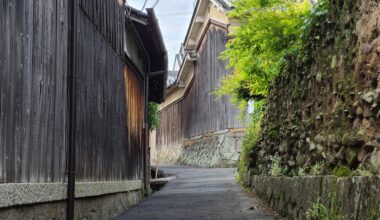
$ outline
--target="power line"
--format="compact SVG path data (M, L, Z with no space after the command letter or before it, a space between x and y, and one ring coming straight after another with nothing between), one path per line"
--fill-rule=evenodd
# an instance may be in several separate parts
M139 11L143 11L145 7L148 0L145 0L145 1L144 5L143 5L141 10Z
M127 16L130 16L132 9L130 5L127 0L125 0L126 6L127 4L127 8L128 12L127 10Z
M159 2L159 0L157 0L155 4L154 4L152 8L154 9Z

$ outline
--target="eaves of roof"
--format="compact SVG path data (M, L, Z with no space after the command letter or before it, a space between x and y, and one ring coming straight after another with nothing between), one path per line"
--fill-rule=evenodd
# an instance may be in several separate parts
M147 13L145 13L131 7L127 7L127 14L128 18L132 21L136 29L149 58L149 67L150 65L149 74L149 100L159 103L165 99L166 89L166 85L168 70L168 59L167 52L157 18L153 9L146 9Z

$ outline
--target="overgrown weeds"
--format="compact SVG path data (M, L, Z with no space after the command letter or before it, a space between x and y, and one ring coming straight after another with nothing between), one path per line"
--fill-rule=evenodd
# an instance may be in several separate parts
M258 123L254 123L256 124L253 124L248 128L246 130L245 136L243 140L242 149L242 154L241 152L238 168L238 173L237 178L240 183L243 184L246 178L248 173L248 169L250 161L249 155L253 150L255 144L259 137L260 130L260 126Z
M343 216L339 215L335 213L329 212L328 208L325 206L324 206L319 197L319 199L316 202L311 205L310 210L309 208L306 212L306 217L311 220L342 220L344 219Z

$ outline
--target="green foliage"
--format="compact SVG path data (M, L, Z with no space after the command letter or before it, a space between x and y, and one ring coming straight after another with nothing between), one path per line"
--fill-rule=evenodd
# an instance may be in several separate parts
M160 119L158 113L158 104L153 102L149 102L148 107L148 118L149 128L151 131L156 129L159 125L160 123Z
M371 176L375 175L367 168L369 167L367 167L362 164L360 164L358 168L359 169L357 169L354 171L353 171L356 176Z
M311 207L306 212L306 216L308 219L315 220L341 220L345 219L340 215L335 214L337 213L328 212L330 211L321 203L320 198L314 203L313 203Z
M278 131L275 129L271 129L268 133L268 137L272 139L276 138L278 135Z
M313 203L310 209L307 210L306 215L309 219L316 220L329 220L328 214L328 210L320 201L320 199L318 199L317 202Z
M228 67L234 68L234 73L226 77L222 82L222 86L217 89L216 94L221 95L232 95L232 102L244 109L248 100L256 100L258 108L255 108L256 113L261 110L267 95L268 87L272 84L273 80L287 64L290 56L298 60L303 61L308 60L308 53L306 49L316 40L319 40L320 36L318 32L322 23L329 8L329 0L319 0L316 4L311 4L309 0L304 1L282 0L233 0L235 8L228 14L230 18L238 22L240 26L235 28L231 34L231 39L227 44L226 49L222 54L222 58L228 61Z
M272 158L271 156L271 161L272 161L269 173L272 176L282 176L287 174L288 172L287 168L283 168L281 165L281 158L278 156L273 156Z
M336 167L332 170L332 174L338 177L350 177L354 176L354 172L348 167L346 166L340 165Z
M374 207L370 209L369 210L369 219L374 220L379 220L380 218L380 207Z
M263 115L263 110L265 107L264 100L260 100L262 101L255 101L253 105L254 109L253 113L250 114L251 119L251 123L254 124L259 124Z
M313 165L309 164L305 164L303 167L299 167L291 169L286 175L289 176L293 177L296 176L314 176L323 175L326 168L326 163L322 161L321 161L319 162L318 162Z
M221 95L232 94L236 103L251 100L264 100L267 94L267 89L273 79L279 72L285 61L285 56L290 53L293 53L297 48L304 16L308 13L311 5L308 1L278 0L234 0L235 8L230 12L229 17L236 20L241 24L232 33L232 39L227 43L227 48L223 53L221 57L229 61L228 67L234 67L234 73L223 80L223 84L216 92Z
M310 171L310 175L311 175L315 176L323 174L323 170L325 165L325 162L319 162L315 164L311 167Z
M238 174L237 178L240 183L243 183L245 175L247 175L247 169L249 165L249 153L252 152L253 148L257 141L259 136L260 130L260 125L257 123L253 123L250 127L246 129L246 133L244 139L243 138L242 150L242 154L241 152L238 168Z
M353 170L348 167L343 165L339 165L333 168L329 169L325 161L320 161L314 164L315 165L306 164L302 167L293 168L286 173L287 169L280 167L280 161L281 163L280 157L272 157L272 164L270 174L275 176L284 175L293 177L296 176L308 176L329 175L333 175L339 177L367 176L373 176L373 174L362 166L355 170Z
M308 168L304 167L299 167L297 172L297 176L306 176L307 174L307 170L306 169Z
M303 23L301 27L301 38L305 40L307 40L307 38L312 34L316 35L313 37L318 40L319 40L320 36L316 33L312 33L312 30L319 30L321 25L323 22L326 14L328 13L330 1L328 0L318 0L318 2L314 5L313 6L303 21Z
M222 85L214 93L220 96L225 95L232 96L232 102L243 110L247 105L248 101L255 101L255 111L252 115L254 125L261 120L269 88L273 83L274 79L286 68L295 63L302 64L307 64L312 57L312 49L322 37L321 28L329 9L329 0L319 0L313 4L308 0L303 1L285 0L233 0L234 8L229 14L230 18L241 25L231 32L231 38L226 46L225 50L220 57L228 61L228 67L234 70L233 74L226 76L222 81ZM286 166L281 167L281 157L273 157L271 167L270 174L275 176L284 175L305 175L309 174L316 175L322 173L324 166L317 164L313 167L288 170ZM239 169L244 173L248 162L243 155ZM278 130L270 130L269 134L270 138L278 138ZM308 65L300 65L307 69ZM247 136L247 139L257 140ZM295 88L298 84L293 82ZM292 93L298 89L293 88Z

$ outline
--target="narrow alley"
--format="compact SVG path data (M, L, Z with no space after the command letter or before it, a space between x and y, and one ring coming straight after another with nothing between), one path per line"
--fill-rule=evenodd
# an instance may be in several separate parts
M124 214L115 220L134 219L138 220L151 219L160 219L164 220L173 219L223 219L228 220L233 219L240 220L249 219L266 220L275 219L272 215L260 208L260 203L243 192L239 185L237 184L234 176L237 169L228 168L214 169L207 169L187 167L166 167L162 169L165 173L176 176L176 178L168 183L161 191L157 192L138 205L130 209Z
M249 220L380 220L380 0L67 0L1 0L0 5L0 220Z

